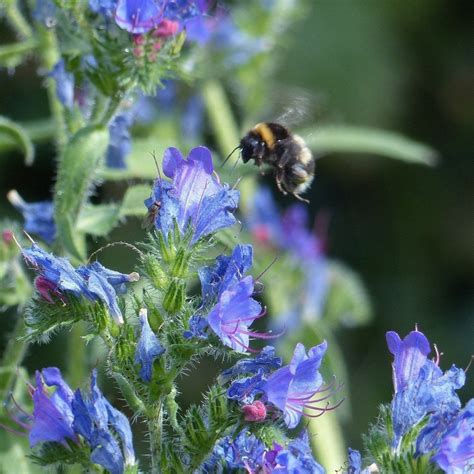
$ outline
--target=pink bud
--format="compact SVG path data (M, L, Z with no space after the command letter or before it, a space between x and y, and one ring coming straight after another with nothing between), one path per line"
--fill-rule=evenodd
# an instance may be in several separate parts
M53 294L58 294L56 285L52 282L41 276L40 276L35 279L34 283L35 287L42 297L47 301L51 303L55 303L51 296Z
M244 420L252 422L259 422L265 420L266 416L266 407L262 402L257 400L251 404L242 406L242 410L244 414Z
M133 55L138 58L143 56L144 52L142 47L138 46L133 49Z
M268 244L270 240L270 233L267 226L263 225L259 225L252 232L255 239L258 243L263 244Z
M179 27L179 23L175 21L164 19L159 23L157 27L153 32L153 36L162 38L166 38L172 36L174 36L177 32Z
M4 243L9 244L13 241L13 232L10 230L4 230L2 233L2 238L4 242Z
M143 35L139 34L133 36L133 43L137 46L143 45L145 41L145 39Z

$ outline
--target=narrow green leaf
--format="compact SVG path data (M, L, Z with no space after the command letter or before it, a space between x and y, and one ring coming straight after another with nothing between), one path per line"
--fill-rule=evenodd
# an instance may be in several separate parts
M78 222L76 227L78 231L92 235L99 236L105 236L120 222L120 208L118 204L102 204L100 205L89 205L84 207L81 211L78 218Z
M34 150L32 142L27 133L25 129L20 125L0 115L0 141L3 139L9 139L15 143L24 153L25 157L25 163L28 165L32 165L34 158Z
M36 49L37 45L37 41L33 39L29 39L24 41L0 46L0 66L7 68L14 68L18 66L24 59L27 55L31 53Z
M412 163L434 166L438 158L438 154L433 148L410 139L397 133L370 128L345 126L325 126L306 129L299 132L305 139L307 144L314 152L327 153L333 152L364 153L379 155Z
M152 187L150 185L140 184L128 188L125 194L120 211L120 216L144 216L147 210L144 204L144 200L150 197Z
M58 174L56 183L54 200L55 204L55 219L58 230L58 235L68 251L75 256L84 256L81 236L76 227L81 209L86 200L107 147L109 138L108 132L105 128L97 126L90 126L82 129L75 135L65 149L58 166Z

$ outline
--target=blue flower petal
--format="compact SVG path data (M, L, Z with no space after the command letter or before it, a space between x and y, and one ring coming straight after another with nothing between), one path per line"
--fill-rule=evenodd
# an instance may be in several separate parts
M56 86L56 94L59 100L64 107L70 109L74 106L74 75L66 71L64 60L61 59L53 68L49 75L55 80Z
M155 27L159 22L162 17L162 13L154 0L118 0L117 9L115 15L115 20L119 27L131 33L135 34L146 33Z
M147 313L146 309L141 309L139 315L141 326L141 334L137 346L135 354L135 362L141 365L140 376L145 382L150 382L152 378L153 361L164 353L165 349L161 345L157 337L153 332L148 322Z
M131 137L129 129L132 123L132 117L130 113L126 114L117 115L112 121L109 126L109 133L110 139L108 148L106 152L106 164L109 168L116 169L126 169L127 167L126 159L131 150Z
M103 430L96 430L93 435L92 446L94 447L90 458L93 463L98 464L107 470L111 474L124 474L124 460L118 444L116 440L110 432Z

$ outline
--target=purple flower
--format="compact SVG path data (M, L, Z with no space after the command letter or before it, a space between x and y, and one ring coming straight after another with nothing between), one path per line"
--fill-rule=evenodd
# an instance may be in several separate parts
M360 452L358 450L354 450L350 448L348 450L348 454L349 466L347 472L347 474L359 474L361 473L362 465L362 461Z
M230 368L223 371L219 376L218 380L221 385L238 376L245 374L252 374L260 372L260 373L267 374L281 367L282 363L282 359L275 356L275 348L272 346L266 346L254 357L239 360Z
M393 331L387 332L386 337L388 348L394 357L394 361L392 365L393 371L393 381L395 392L397 392L404 389L409 381L417 377L421 368L427 360L427 357L431 350L429 342L425 336L417 330L409 333L402 341L397 333Z
M387 340L389 348L394 356L393 371L395 394L392 403L392 414L394 438L393 443L394 448L398 447L402 436L423 419L427 414L456 412L460 407L460 401L456 391L464 385L465 381L464 371L453 366L443 374L437 363L427 359L430 350L429 343L424 335L417 331L413 331L402 341L396 333L391 332L387 333Z
M99 464L110 472L119 474L124 472L124 466L136 464L133 447L131 429L127 418L107 401L98 387L96 371L92 372L91 380L90 395L84 396L79 389L75 393L72 402L72 408L74 415L73 429L79 434L90 444L92 450L91 459L94 463ZM117 433L119 442L115 437L112 433Z
M109 168L118 169L127 169L126 159L131 150L131 138L129 128L132 122L132 116L129 112L124 114L117 115L109 125L109 131L110 139L108 148L106 154L106 164Z
M61 59L53 68L49 75L55 80L56 84L56 94L59 100L64 107L68 109L72 108L74 104L74 75L66 71L64 60Z
M339 404L331 408L327 405L323 408L318 407L317 403L328 399L331 395L330 387L322 388L323 380L319 370L323 357L327 349L326 341L310 349L306 355L305 346L300 343L296 345L292 359L289 365L283 367L272 373L261 388L269 401L283 412L286 425L291 429L297 426L303 414L303 409L319 412L318 416L331 409L336 408ZM330 392L320 398L314 399L314 396L326 392Z
M249 472L256 472L264 463L265 445L254 435L249 433L243 429L234 440L231 436L223 438L217 442L210 457L203 466L203 472L227 472L234 469L245 469Z
M126 290L125 283L137 281L139 277L135 272L127 275L107 269L97 262L80 267L76 270L66 258L57 257L44 251L34 243L29 249L23 249L22 252L27 262L31 264L40 274L36 281L36 286L44 298L51 302L50 294L58 295L61 299L69 293L77 297L84 297L91 301L101 301L108 309L110 314L117 323L123 323L123 317L117 301L117 293L122 293Z
M29 233L35 234L41 237L47 244L51 245L55 239L56 231L54 220L54 207L52 201L43 201L31 203L26 203L17 192L16 190L12 190L7 195L8 199L13 206L21 212L25 221L25 230Z
M29 437L30 446L33 447L40 443L47 442L57 442L67 446L67 439L78 442L78 438L72 427L73 421L73 415L71 407L73 392L63 380L59 369L52 367L36 373L36 387L33 391L33 403L34 405ZM49 394L45 389L45 384L50 387L56 387L55 393Z
M205 306L213 302L225 291L242 279L246 272L252 267L253 255L253 249L251 245L237 245L230 256L221 255L216 258L216 262L213 266L203 267L198 270L202 288L202 305Z
M263 371L259 371L256 375L249 377L237 380L233 382L227 391L227 397L232 400L236 400L242 404L249 404L254 402L256 396L262 392L261 387L264 381L264 375Z
M294 440L284 449L278 450L275 457L271 472L276 473L289 474L293 473L324 474L325 472L324 468L314 459L309 442L309 438L307 432L303 431L299 438Z
M149 210L156 202L160 202L160 211L156 214L155 225L163 234L167 238L174 230L176 224L183 235L191 228L193 244L202 237L234 224L236 220L233 214L237 207L239 198L239 192L222 185L215 176L210 151L204 147L198 147L191 150L187 160L185 160L176 148L168 148L165 152L163 163L163 170L165 175L172 179L171 183L160 178L155 182L152 197L144 201Z
M263 334L251 332L248 327L257 319L263 316L261 305L251 297L254 291L254 284L252 276L247 276L227 290L223 291L219 298L218 302L211 310L207 318L209 325L214 332L221 340L223 344L228 346L238 352L246 352L249 348L249 335L262 338L268 337Z
M152 378L152 373L154 360L164 353L165 349L161 345L157 337L152 330L149 324L147 316L147 309L141 309L139 315L141 327L141 333L138 342L135 354L135 362L141 365L140 376L144 382L150 382Z
M458 474L474 471L474 399L471 399L467 404L464 409L460 411L458 415L444 434L436 453L431 460L437 463L439 467L449 474Z
M155 0L118 0L115 16L115 20L119 27L133 34L146 33L155 27L159 22L162 17L162 11Z

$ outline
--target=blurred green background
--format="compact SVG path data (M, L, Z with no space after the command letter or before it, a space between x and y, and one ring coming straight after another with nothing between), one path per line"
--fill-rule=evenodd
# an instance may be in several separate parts
M444 354L442 365L446 368L452 363L464 368L474 352L474 186L474 164L471 153L474 118L472 3L467 1L427 0L408 2L365 0L309 1L310 9L294 26L275 54L281 55L279 71L275 76L279 90L302 91L310 103L311 119L321 124L374 126L400 132L416 140L432 145L440 154L439 163L434 169L371 156L327 155L318 160L317 176L309 196L313 213L321 209L330 211L329 255L347 263L362 276L373 301L375 316L371 326L338 332L338 336L349 367L350 378L348 384L355 413L345 429L352 447L361 447L360 434L376 416L378 404L391 399L390 359L385 343L384 332L393 329L404 335L416 324ZM46 144L38 147L36 163L30 168L24 167L22 155L14 151L0 155L0 215L19 218L4 196L13 187L28 201L49 199L54 177L53 146ZM47 115L47 99L33 62L14 71L0 70L0 114L22 122ZM26 363L30 369L59 364L65 352L59 337L51 345L30 347ZM133 255L112 249L104 254L102 261L118 270L130 271ZM114 232L110 240L138 240L143 236L139 221L133 220ZM1 346L7 340L12 318L1 315ZM466 400L474 391L473 376L460 394ZM1 43L13 40L5 27L0 32ZM113 196L115 184L102 193Z

